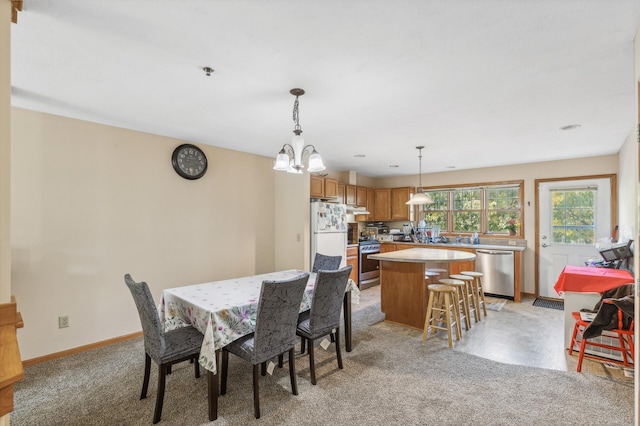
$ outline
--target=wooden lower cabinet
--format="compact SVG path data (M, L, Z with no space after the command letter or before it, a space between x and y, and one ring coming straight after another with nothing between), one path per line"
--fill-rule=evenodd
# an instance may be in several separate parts
M348 265L352 265L352 269L350 277L359 287L358 276L359 278L359 269L358 260L359 252L358 254L359 246L353 247L347 247L347 251L346 264Z

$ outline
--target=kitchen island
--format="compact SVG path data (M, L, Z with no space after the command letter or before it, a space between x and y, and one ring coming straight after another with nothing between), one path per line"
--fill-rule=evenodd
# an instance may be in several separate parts
M463 251L425 248L413 248L409 249L371 255L370 258L380 260L381 310L385 313L385 320L391 322L417 329L423 330L427 307L428 292L425 274L427 268L438 268L447 269L450 262L469 262L475 259L475 254Z

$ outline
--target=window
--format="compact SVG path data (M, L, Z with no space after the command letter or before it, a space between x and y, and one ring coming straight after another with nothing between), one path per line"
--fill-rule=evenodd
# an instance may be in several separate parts
M453 232L479 232L481 228L480 226L482 213L482 201L480 189L461 189L453 191Z
M440 225L441 232L458 233L470 233L477 232L481 234L504 235L510 235L508 224L515 223L515 235L523 235L522 226L523 217L522 212L523 181L495 184L485 184L467 185L454 188L432 188L425 191L435 203L424 206L424 218L429 225Z
M432 225L438 225L441 230L448 230L448 215L449 195L449 191L433 191L428 193L429 197L434 201L432 204L425 205L425 213L424 218L426 222Z
M516 223L521 223L520 214L520 188L508 187L504 188L486 188L487 210L487 233L500 233L507 229L507 222L512 219Z
M595 240L595 203L596 199L594 190L585 189L583 190L552 190L551 194L553 218L552 219L552 227L553 243L568 244L594 244Z

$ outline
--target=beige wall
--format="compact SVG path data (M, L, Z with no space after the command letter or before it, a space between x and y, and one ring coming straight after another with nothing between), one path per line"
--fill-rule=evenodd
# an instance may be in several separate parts
M524 213L525 217L524 224L525 233L524 237L527 241L527 249L524 253L525 263L524 261L525 275L523 292L535 294L535 278L534 273L535 257L534 253L535 235L535 192L534 183L536 179L568 177L601 174L618 173L618 155L605 156L568 160L536 163L438 173L424 174L422 178L422 183L425 188L433 186L518 180L524 180ZM378 180L377 185L383 187L417 186L417 176L405 176L401 177L382 179Z
M19 343L24 360L139 331L140 323L130 294L123 281L123 274L131 273L134 279L148 281L157 303L163 288L272 271L275 267L275 195L277 186L272 168L272 159L204 145L209 163L208 173L199 180L189 181L177 176L171 165L171 152L183 141L14 108L12 119L13 150L12 155L12 289L19 302L25 325L19 332ZM303 267L301 256L290 262L285 252L282 263L292 267ZM59 329L57 318L69 314L70 328ZM280 201L291 204L286 194ZM287 244L286 236L280 243Z

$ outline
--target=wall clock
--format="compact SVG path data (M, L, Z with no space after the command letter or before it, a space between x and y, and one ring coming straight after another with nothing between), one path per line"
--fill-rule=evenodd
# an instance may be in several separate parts
M184 144L179 146L173 151L172 158L172 164L176 172L182 177L186 179L193 180L201 178L206 173L208 164L206 156L202 150L194 145L190 144Z

